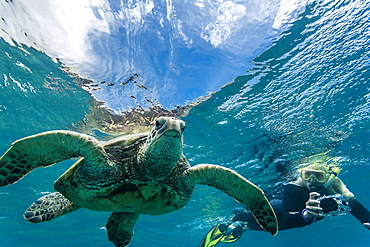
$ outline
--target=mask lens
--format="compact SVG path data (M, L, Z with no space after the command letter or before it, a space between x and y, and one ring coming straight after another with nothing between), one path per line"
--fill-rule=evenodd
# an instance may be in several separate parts
M326 173L322 171L304 170L302 170L301 173L301 177L302 179L308 181L312 176L318 182L325 182L327 179Z
M303 170L302 169L301 174L302 179L306 180L310 180L309 179L311 175L311 173L307 171Z
M325 181L326 176L325 175L322 171L321 173L317 173L315 174L317 181L321 182Z

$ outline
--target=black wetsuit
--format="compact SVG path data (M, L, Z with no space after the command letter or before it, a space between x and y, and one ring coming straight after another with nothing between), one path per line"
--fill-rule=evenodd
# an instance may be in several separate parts
M270 200L270 202L275 211L277 215L278 220L279 230L283 230L288 229L302 227L310 224L313 222L307 222L302 216L302 212L306 206L306 202L308 201L310 192L307 188L299 186L293 183L290 183L284 186L283 193L281 197L277 199ZM348 202L351 209L350 213L356 217L361 223L370 222L370 212L359 202L356 199L352 199ZM232 221L243 221L248 222L248 228L254 230L263 230L256 221L252 215L249 211L244 209L244 210L235 211L235 215Z

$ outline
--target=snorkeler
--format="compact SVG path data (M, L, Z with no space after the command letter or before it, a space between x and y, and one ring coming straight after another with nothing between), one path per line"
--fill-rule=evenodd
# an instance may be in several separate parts
M299 170L299 177L295 180L289 183L284 186L282 196L278 200L275 195L270 202L276 213L278 220L279 230L284 230L306 226L322 219L327 216L331 216L343 214L349 212L363 224L363 226L370 230L370 213L355 197L353 193L349 191L345 185L337 176L340 170L338 166L315 163ZM263 230L256 221L250 212L246 208L236 211L231 223L227 224L218 224L209 231L202 241L199 247L214 247L218 242L227 243L237 241L245 230Z

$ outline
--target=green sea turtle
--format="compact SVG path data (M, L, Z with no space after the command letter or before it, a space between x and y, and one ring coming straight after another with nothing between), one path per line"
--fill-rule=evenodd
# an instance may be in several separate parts
M54 182L54 187L57 192L48 194L36 200L26 211L24 216L27 221L34 223L48 221L57 217L74 211L82 207L92 210L113 212L106 225L109 240L119 247L128 246L133 236L133 228L140 214L157 215L168 213L181 208L189 202L194 188L198 184L212 186L226 193L247 206L253 213L256 219L262 227L273 235L277 234L277 222L275 214L262 190L234 171L221 166L206 164L201 164L191 167L182 153L184 122L175 118L161 117L156 120L155 127L149 132L119 137L102 144L94 138L87 135L71 131L51 131L24 138L15 142L0 159L0 186L5 186L16 182L33 169L39 167L45 167L61 161L75 157L82 157Z

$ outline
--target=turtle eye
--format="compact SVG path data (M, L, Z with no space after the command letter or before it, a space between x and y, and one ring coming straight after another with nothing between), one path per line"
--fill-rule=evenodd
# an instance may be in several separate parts
M182 132L185 130L186 126L184 122L182 122L181 121L180 126Z
M157 130L161 128L164 124L165 123L165 119L163 118L158 118L156 121L155 125Z

